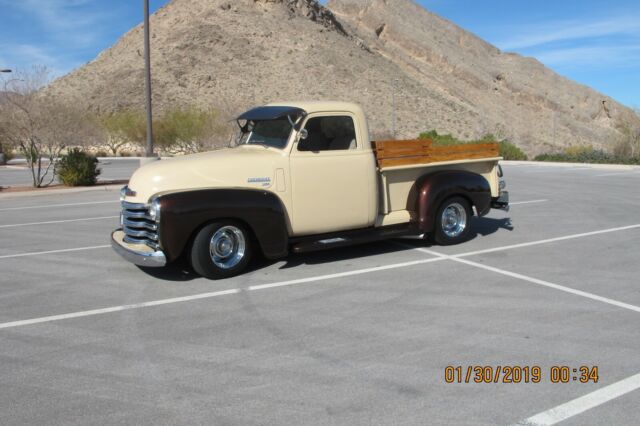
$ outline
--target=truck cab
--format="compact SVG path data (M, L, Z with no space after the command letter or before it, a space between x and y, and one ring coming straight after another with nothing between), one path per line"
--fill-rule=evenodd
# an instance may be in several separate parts
M255 253L271 258L282 258L289 253L324 249L402 235L434 234L441 243L458 243L468 234L471 213L486 214L491 207L508 208L507 194L499 189L497 149L441 161L428 161L434 148L421 141L386 141L372 144L364 111L357 105L344 102L291 102L270 104L252 109L237 117L241 137L235 147L152 163L137 170L121 193L122 209L121 227L112 233L112 247L126 259L141 266L162 266L186 254L195 270L207 278L222 278L240 274ZM448 235L441 230L443 221L455 222L459 232ZM446 198L456 200L449 209L439 213Z

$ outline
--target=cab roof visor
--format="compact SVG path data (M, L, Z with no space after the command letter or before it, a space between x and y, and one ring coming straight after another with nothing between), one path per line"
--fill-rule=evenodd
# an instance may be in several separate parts
M300 108L285 106L262 106L250 110L244 113L237 118L238 121L242 120L257 121L276 120L291 117L299 118L307 115L306 111ZM289 118L290 122L291 118Z

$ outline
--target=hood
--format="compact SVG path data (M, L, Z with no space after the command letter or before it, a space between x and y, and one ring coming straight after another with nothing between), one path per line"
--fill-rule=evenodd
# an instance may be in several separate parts
M287 160L286 152L261 146L241 146L234 148L228 148L216 151L157 161L146 165L135 171L129 182L129 188L137 194L132 197L127 197L127 201L137 203L147 203L152 196L163 193L209 188L236 188L269 189L273 185L275 178L274 174L277 168L283 168Z

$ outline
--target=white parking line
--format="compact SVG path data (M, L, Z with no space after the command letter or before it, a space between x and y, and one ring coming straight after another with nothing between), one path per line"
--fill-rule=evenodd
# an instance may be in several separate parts
M59 220L55 221L37 222L17 224L1 225L0 224L0 228L10 228L28 226L36 225L55 224L86 221L101 220L119 218L119 216L107 216L105 217L81 218L77 219Z
M416 251L418 251L444 259L450 260L503 275L561 291L608 304L640 313L640 306L633 305L579 290L535 278L482 264L465 259L461 259L458 255L448 255L424 248L416 247L403 243L395 242L395 244L412 248Z
M0 209L0 212L5 211L12 211L32 209L45 209L57 207L81 206L86 205L92 205L114 203L120 203L120 200L110 200L108 201L84 202L79 203L57 204L44 205L32 206L21 207L5 208Z
M603 174L595 175L595 177L601 177L616 176L623 175L636 174L640 174L640 171L638 170L632 170L634 171L620 172L609 173Z
M239 293L241 289L231 289L215 292L205 293L189 296L158 300L154 301L104 308L58 315L37 318L25 320L4 323L0 323L0 329L16 327L56 321L75 318L104 314L161 305L195 300L215 297Z
M545 199L542 199L538 200L525 201L515 202L510 202L509 204L510 206L517 205L529 204L540 203L548 202L550 200Z
M617 398L640 388L640 373L602 388L578 398L521 421L516 425L525 426L534 426L553 425Z
M40 255L73 252L91 250L107 248L112 247L109 245L102 245L100 246L93 246L76 248L55 250L47 251L35 252L21 253L17 254L5 255L0 256L0 259L6 259L24 257L35 256Z
M48 316L24 320L0 323L0 329L12 328L29 325L58 321L67 319L91 316L142 308L211 298L239 293L245 290L238 288L221 291L197 294L188 296L165 299L126 305L103 308L57 315ZM326 275L312 277L254 286L249 287L245 291L256 291L268 289L316 282L357 275L386 270L395 269L441 261L446 260L441 258L432 258L369 268Z
M453 260L479 267L488 268L492 267L461 259L459 257L529 246L563 240L631 229L640 227L639 225L615 228L567 236L490 249L450 256L428 250L397 242L394 243L437 256L433 258L357 270L339 273L248 287L247 291L254 291L332 279L412 266L446 260ZM215 292L162 300L114 307L46 317L0 324L0 329L44 322L56 321L63 319L121 311L127 309L133 309L219 296L219 292ZM640 312L638 307L554 284L517 274L492 268L493 272L497 272L523 279L539 284L580 295L589 298ZM110 245L96 246L8 255L0 256L2 259L89 250L109 248ZM232 289L226 291L225 295L240 292L242 289Z
M475 251L452 255L452 257L458 258L508 250L518 248L527 247L549 243L597 235L628 230L636 229L640 228L640 224L636 224L627 226L607 229L571 235L523 243Z

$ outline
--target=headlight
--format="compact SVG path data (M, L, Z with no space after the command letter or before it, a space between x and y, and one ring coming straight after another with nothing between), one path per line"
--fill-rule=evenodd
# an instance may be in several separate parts
M149 210L149 214L152 219L156 222L160 222L161 210L161 204L160 199L156 198L151 201L151 204Z
M506 187L507 186L505 181L504 180L500 180L499 183L499 188L500 190L504 190Z

